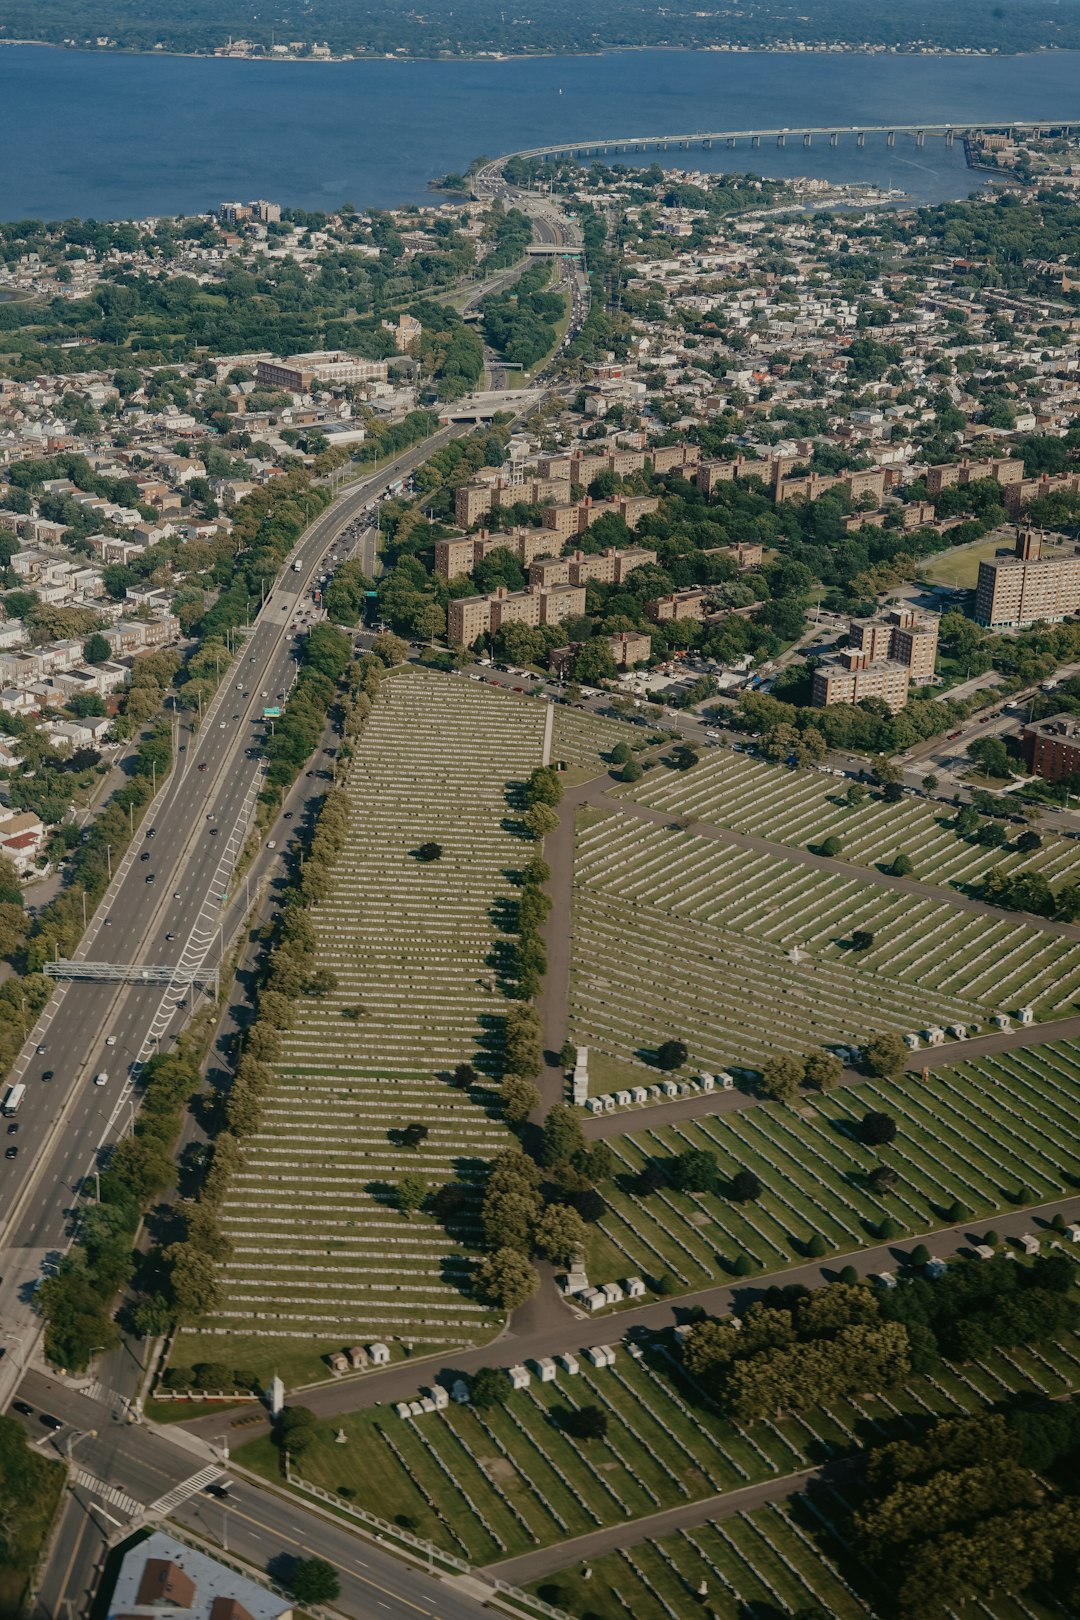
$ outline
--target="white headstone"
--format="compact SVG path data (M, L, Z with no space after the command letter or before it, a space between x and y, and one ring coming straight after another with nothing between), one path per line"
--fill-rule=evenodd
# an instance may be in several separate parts
M285 1387L281 1379L276 1374L271 1381L268 1392L271 1417L277 1418L283 1410L285 1401Z

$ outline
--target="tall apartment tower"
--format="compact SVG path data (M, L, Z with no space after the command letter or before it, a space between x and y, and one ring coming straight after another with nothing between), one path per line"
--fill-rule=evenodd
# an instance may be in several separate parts
M1032 529L1018 530L1013 553L980 562L976 592L975 617L977 622L989 628L1016 628L1042 621L1057 622L1080 609L1080 554L1060 551L1044 556L1041 536Z

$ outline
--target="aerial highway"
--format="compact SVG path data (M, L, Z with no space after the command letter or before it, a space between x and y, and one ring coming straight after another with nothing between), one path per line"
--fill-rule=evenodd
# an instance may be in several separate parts
M299 618L310 601L311 587L340 531L369 506L387 484L408 474L456 429L447 428L349 489L310 526L282 570L197 731L176 715L174 768L147 812L76 952L75 963L127 967L151 965L179 971L172 985L79 978L61 982L20 1053L9 1080L26 1083L26 1095L4 1144L18 1148L18 1156L0 1165L0 1350L0 1407L6 1405L19 1373L29 1360L41 1324L32 1301L37 1282L56 1264L70 1242L79 1197L93 1194L93 1174L104 1150L130 1128L137 1102L133 1087L139 1066L177 1037L198 993L191 976L218 967L226 941L223 926L232 870L246 837L263 780L262 709L282 702L297 672Z

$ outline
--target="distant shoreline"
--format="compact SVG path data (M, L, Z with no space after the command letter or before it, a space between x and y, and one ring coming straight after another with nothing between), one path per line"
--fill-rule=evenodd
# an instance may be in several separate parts
M934 48L911 45L880 46L847 43L824 45L765 44L749 46L716 44L700 45L641 44L585 49L537 49L509 53L483 52L424 55L401 52L330 55L325 57L274 55L265 53L223 54L217 48L195 51L119 46L94 46L45 40L0 38L0 48L41 48L74 54L313 66L386 63L411 64L489 63L495 65L527 61L590 58L649 52L740 57L749 55L898 57L967 59L982 61L1064 53L1079 47L1036 44L1017 51Z

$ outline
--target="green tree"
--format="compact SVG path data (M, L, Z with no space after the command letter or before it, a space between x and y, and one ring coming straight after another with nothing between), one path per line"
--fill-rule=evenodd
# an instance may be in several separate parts
M689 1050L685 1042L680 1039L674 1038L663 1041L657 1050L656 1055L656 1064L662 1071L671 1072L682 1067L687 1063L689 1056Z
M112 657L112 649L108 640L99 633L94 633L84 644L84 657L89 664L99 665L105 663Z
M763 1066L758 1084L759 1094L768 1099L792 1103L797 1099L804 1076L804 1063L792 1055L780 1054L768 1060Z
M889 1033L871 1036L864 1049L864 1059L871 1074L884 1078L893 1078L906 1067L908 1059L908 1050L901 1036Z
M476 1271L476 1284L478 1292L484 1301L501 1309L511 1311L524 1304L539 1288L539 1277L526 1257L513 1248L500 1248L480 1261Z
M586 1225L577 1211L566 1205L551 1204L544 1210L535 1226L534 1243L537 1252L544 1258L556 1264L567 1266L577 1251L585 1249L587 1238Z
M484 1367L477 1370L469 1379L469 1393L471 1403L479 1410L483 1411L504 1405L511 1391L510 1381L504 1368Z
M542 1164L549 1167L558 1163L572 1160L586 1145L579 1113L571 1105L560 1103L551 1108L544 1123L539 1156Z
M807 1085L822 1091L827 1091L837 1084L842 1077L843 1067L842 1061L835 1053L820 1049L807 1055L804 1065L804 1078Z
M415 1174L407 1174L399 1178L395 1190L395 1203L400 1212L409 1218L423 1206L427 1193L427 1185L423 1178Z
M306 1604L332 1603L339 1597L341 1589L339 1576L334 1566L320 1558L312 1557L294 1561L287 1579L289 1588L299 1603Z

